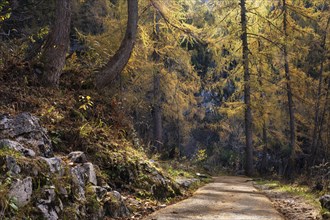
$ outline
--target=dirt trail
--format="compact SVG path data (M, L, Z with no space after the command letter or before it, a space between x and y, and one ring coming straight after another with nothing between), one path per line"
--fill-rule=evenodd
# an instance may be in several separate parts
M281 216L274 208L269 199L253 187L252 182L249 178L228 176L223 176L214 178L214 182L208 184L196 191L196 193L191 197L176 204L172 205L160 210L145 218L147 220L191 219L220 220L284 220Z

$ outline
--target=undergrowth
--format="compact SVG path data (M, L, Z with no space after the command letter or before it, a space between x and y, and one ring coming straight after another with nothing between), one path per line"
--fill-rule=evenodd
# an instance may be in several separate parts
M313 191L310 187L302 185L296 184L297 183L291 184L286 183L276 180L257 180L255 183L258 185L262 185L267 187L269 189L275 190L280 192L287 193L294 196L298 196L308 201L314 205L318 207L320 207L320 203L318 201L319 196L320 198L320 193L318 192Z

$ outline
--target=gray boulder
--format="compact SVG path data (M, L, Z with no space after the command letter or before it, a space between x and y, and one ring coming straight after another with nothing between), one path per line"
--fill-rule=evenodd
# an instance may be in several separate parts
M32 149L36 152L42 156L47 157L53 157L53 151L51 141L49 137L47 136L47 132L44 128L40 126L38 118L33 116L29 113L22 113L16 116L0 115L0 139L9 139L14 140Z
M319 200L321 204L322 207L330 211L330 193L329 195L325 195L320 198Z
M35 157L36 154L35 153L33 150L26 148L18 142L7 139L4 139L0 140L0 149L6 147L12 150L22 153L22 155L26 156L27 157Z
M38 200L37 202L37 206L43 215L44 219L51 220L55 220L59 219L58 213L63 210L63 205L60 200L56 201L56 197L55 188L56 187L52 186L51 187L43 189L42 193L44 197L44 198ZM57 204L58 202L58 206Z
M86 163L87 161L86 154L85 156L84 152L80 151L73 151L75 152L71 152L68 156L68 160L69 158L71 162L76 163Z
M63 165L63 161L59 158L57 157L53 157L51 158L39 157L46 162L49 167L51 173L57 173L61 175L65 174L64 173Z
M107 190L105 188L98 186L91 186L92 191L96 194L98 201L102 201L107 193Z
M76 166L71 168L71 173L73 178L73 182L76 187L76 193L78 196L78 198L83 199L85 198L85 187L87 183L90 183L96 186L97 184L96 174L92 163L87 163L79 165Z
M11 187L8 195L10 199L11 198L14 199L16 204L18 207L22 207L29 203L31 199L32 195L32 178L30 177L28 177L20 181L19 178Z
M21 172L21 168L20 167L17 163L15 158L11 156L6 156L6 166L10 173L13 174L19 174Z
M199 182L200 180L196 178L186 178L182 177L175 180L175 182L179 185L183 187L188 188L194 184L195 183Z
M105 216L111 217L114 218L125 217L129 215L130 213L124 202L124 201L120 193L116 191L112 191L107 193L105 198L104 201L104 205L103 207L105 212Z
M95 171L94 166L92 163L89 162L82 165L82 166L85 172L85 176L88 178L86 178L88 183L92 183L93 185L97 185L97 180Z
M58 215L55 210L51 208L47 205L43 204L38 204L37 206L39 210L40 210L43 215L44 219L51 220L55 220L59 219Z

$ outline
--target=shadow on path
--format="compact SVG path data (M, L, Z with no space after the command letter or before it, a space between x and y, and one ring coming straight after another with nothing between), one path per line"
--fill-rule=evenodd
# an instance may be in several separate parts
M214 182L208 184L196 191L196 193L191 197L176 204L174 204L158 211L145 218L147 220L169 220L182 219L227 220L284 220L281 216L274 208L268 198L254 188L251 181L247 178L243 177L223 176L214 178Z

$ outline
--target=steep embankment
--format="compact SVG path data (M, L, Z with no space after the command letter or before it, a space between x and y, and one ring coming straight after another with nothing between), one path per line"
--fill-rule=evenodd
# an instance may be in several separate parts
M32 75L26 76L25 69L2 73L0 80L0 177L0 219L36 219L40 218L53 219L99 219L132 216L139 218L155 210L162 203L168 199L182 194L181 187L152 160L148 159L144 147L137 136L130 119L125 113L120 102L117 97L98 93L92 88L89 83L71 75L67 76L72 80L55 90L38 86Z
M120 152L113 152L114 156L100 151L97 156L87 155L81 151L73 151L67 155L54 153L52 143L45 129L41 127L37 118L28 113L23 113L16 116L0 115L0 164L1 168L0 191L1 195L0 200L1 211L0 216L4 219L36 219L42 217L46 219L103 219L108 216L114 218L128 216L140 206L132 207L138 203L137 197L152 198L161 200L181 194L179 187L141 155L140 156L124 155L126 162L113 161L119 158ZM118 190L126 194L131 193L130 198L122 197ZM94 163L89 162L87 158L92 158ZM132 148L130 153L135 153Z

